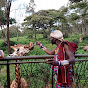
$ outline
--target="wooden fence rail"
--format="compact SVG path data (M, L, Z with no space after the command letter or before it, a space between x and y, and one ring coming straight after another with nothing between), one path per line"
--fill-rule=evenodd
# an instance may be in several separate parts
M14 57L5 57L2 59L0 59L0 63L1 61L2 63L1 62L0 65L6 65L7 67L7 88L10 88L10 67L8 67L12 64L19 64L32 63L46 63L46 60L44 59L50 59L54 57L54 55L44 55L38 56L39 55L35 56L28 56ZM75 62L80 62L83 61L81 62L88 61L88 59L86 59L84 58L88 57L88 54L77 54L76 53L75 58L78 58L83 57L84 59L76 59ZM25 60L31 60L29 59L34 59L35 61L22 61ZM52 88L53 88L53 72L52 74ZM14 62L14 60L19 60L19 62ZM38 61L38 58L39 59L43 60L42 61ZM37 61L36 61L36 60L37 60Z

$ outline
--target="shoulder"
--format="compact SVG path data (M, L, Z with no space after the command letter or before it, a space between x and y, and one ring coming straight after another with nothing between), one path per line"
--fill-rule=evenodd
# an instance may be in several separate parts
M62 42L62 44L65 50L66 50L70 49L68 43L66 42Z

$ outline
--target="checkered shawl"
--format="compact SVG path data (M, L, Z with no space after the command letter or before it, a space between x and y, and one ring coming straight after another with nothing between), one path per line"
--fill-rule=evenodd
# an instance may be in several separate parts
M56 81L57 84L60 83L64 86L70 86L72 81L73 81L72 76L73 78L73 70L72 72L73 65L70 64L69 66L54 66L54 72L56 73L57 77L57 83ZM56 48L56 50L58 50L57 54L55 55L54 59L55 59L59 60L57 61L64 60L70 59L66 56L64 48L64 44L67 44L72 52L74 53L72 54L75 54L75 50L76 51L78 47L77 44L66 41L64 41L61 45Z

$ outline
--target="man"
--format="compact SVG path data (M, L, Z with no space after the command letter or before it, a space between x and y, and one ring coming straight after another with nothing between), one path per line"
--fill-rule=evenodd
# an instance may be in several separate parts
M51 55L55 55L53 60L48 60L47 63L52 64L52 68L54 69L55 74L55 76L56 88L71 88L71 86L73 79L72 80L73 76L72 66L73 68L72 64L76 63L75 62L75 58L74 56L77 46L76 44L72 43L69 42L64 40L63 37L63 36L62 32L58 30L54 30L50 35L50 40L52 44L56 44L57 45L56 49L55 49L51 51L49 50L40 43L40 41L37 41L36 44L40 46L47 54ZM54 68L53 67L54 65Z
M0 59L3 59L4 58L4 54L3 50L0 50Z

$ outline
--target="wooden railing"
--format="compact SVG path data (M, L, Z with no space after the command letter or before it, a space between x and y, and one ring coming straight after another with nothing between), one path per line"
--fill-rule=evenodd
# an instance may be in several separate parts
M0 65L6 65L7 66L7 88L10 88L10 66L11 64L27 64L28 63L29 64L29 63L46 63L46 59L49 59L54 57L54 55L41 55L41 56L38 56L38 55L37 56L5 57L3 59L0 59ZM88 62L88 58L87 57L88 57L88 54L77 54L75 55L75 58L84 58L84 59L76 59L75 62L79 63L78 62L86 62L87 61ZM54 88L54 85L53 85L55 83L53 82L53 72L52 72L52 82L51 85L52 85L51 87ZM77 82L79 82L78 79L80 80L79 78L76 80L76 86L78 86L78 88L79 88L79 86ZM76 71L76 75L79 76L79 74L77 74L77 70L78 68L76 67L76 65L74 67L74 69L77 68L75 71ZM19 62L14 62L15 60L19 60ZM86 64L86 66L88 66L88 63ZM30 61L30 60L33 60L33 61ZM86 57L87 59L85 59ZM26 60L25 62L24 60ZM86 70L88 70L87 68ZM88 85L87 86L88 87ZM34 60L33 59L34 59ZM29 60L29 61L28 61ZM84 65L85 65L85 64ZM84 67L85 67L85 66ZM81 70L80 70L81 71ZM76 78L77 78L77 77ZM81 87L80 88L81 88ZM82 87L83 88L83 87Z

